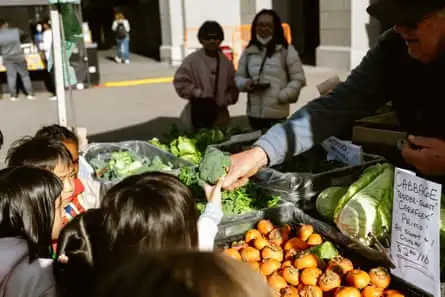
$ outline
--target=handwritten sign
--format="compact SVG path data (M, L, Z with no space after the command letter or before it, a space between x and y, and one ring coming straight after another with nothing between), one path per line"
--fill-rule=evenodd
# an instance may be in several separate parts
M440 239L439 235L440 217L441 185L418 177L397 167L395 171L394 188L394 195L391 248L391 257L396 267L392 272L395 275L425 291L435 296L440 296L440 269L439 265L440 257Z
M335 137L330 137L323 142L322 145L328 153L328 159L334 159L349 165L353 166L361 164L363 161L363 154L361 146L358 146L346 141L343 141Z

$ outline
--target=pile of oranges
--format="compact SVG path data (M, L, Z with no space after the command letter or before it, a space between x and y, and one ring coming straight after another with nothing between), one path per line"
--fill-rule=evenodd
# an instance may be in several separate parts
M354 268L352 261L339 255L326 260L319 259L313 248L321 245L324 241L321 235L314 232L314 228L310 225L302 225L296 230L292 230L292 226L275 227L270 220L261 220L258 224L256 229L249 230L245 235L243 241L232 243L231 247L226 249L224 253L232 258L246 262L256 271L263 275L276 297L403 297L403 294L395 290L388 289L391 282L391 277L387 269L383 267L379 267L366 271Z

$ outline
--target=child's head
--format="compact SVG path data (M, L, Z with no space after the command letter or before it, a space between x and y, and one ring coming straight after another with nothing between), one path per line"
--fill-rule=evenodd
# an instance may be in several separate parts
M103 216L101 209L93 209L77 216L65 226L60 234L57 245L57 249L56 260L53 265L56 284L62 296L86 296L90 291L95 281L95 266L97 258L95 252L100 253L106 248L106 236L102 237L103 232L101 232Z
M206 21L200 26L198 33L198 39L201 44L206 51L211 52L216 52L219 48L220 44L224 41L224 33L223 29L220 24L214 21Z
M150 251L173 247L190 249L198 246L197 222L198 214L195 201L192 196L190 190L176 178L170 175L161 173L147 173L126 178L107 192L101 204L105 213L104 222L105 232L110 240L111 251L116 254L125 253L130 249L135 247L140 251Z
M78 174L79 166L79 142L78 138L74 132L65 127L58 125L53 125L44 127L37 131L35 137L45 137L57 140L63 142L63 143L71 154L76 175Z
M75 175L71 155L63 143L57 140L44 137L36 137L32 138L25 138L12 145L8 152L6 161L9 167L26 166L32 166L44 169L50 171L62 180L63 184L62 198L62 202L64 206L68 205L73 194L74 188L74 183Z
M108 275L99 285L94 296L99 297L122 297L126 296L139 297L147 296L166 297L227 297L272 297L272 292L262 277L251 269L247 264L216 253L189 252L181 251L174 252L170 251L165 251L134 257Z
M50 248L52 239L57 238L62 227L62 220L64 212L61 203L60 195L62 191L62 183L56 176L49 171L33 167L22 166L6 168L0 171L0 238L11 237L23 238L28 244L30 261L40 258L50 258Z

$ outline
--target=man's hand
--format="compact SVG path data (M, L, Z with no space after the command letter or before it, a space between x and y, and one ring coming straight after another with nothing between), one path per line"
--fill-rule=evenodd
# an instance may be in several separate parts
M406 162L414 166L422 173L428 175L445 175L445 141L435 138L415 136L410 135L408 138L409 142L420 148L413 148L409 145L405 145L402 151L402 154Z
M231 190L243 186L248 183L250 177L256 174L258 170L267 165L268 161L268 158L265 152L259 147L256 147L247 151L232 155L232 164L228 174L224 179L223 186L224 189Z

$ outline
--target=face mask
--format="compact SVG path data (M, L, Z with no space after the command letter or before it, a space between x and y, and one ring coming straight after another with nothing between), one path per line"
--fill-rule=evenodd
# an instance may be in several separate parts
M268 38L263 38L257 35L258 36L256 36L258 40L262 45L266 45L267 44L272 40L272 36L266 37Z

